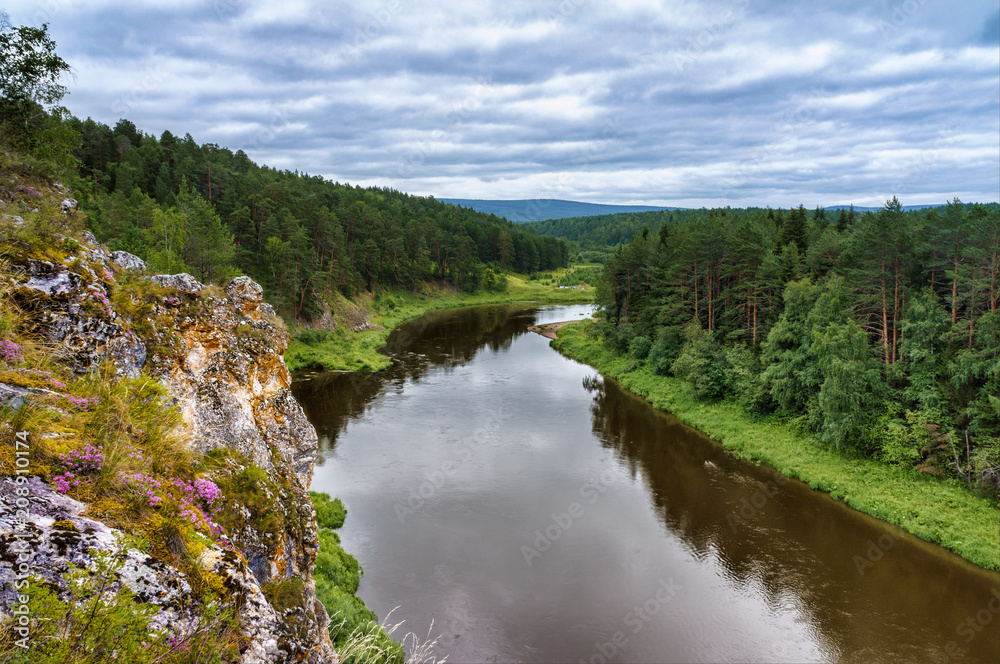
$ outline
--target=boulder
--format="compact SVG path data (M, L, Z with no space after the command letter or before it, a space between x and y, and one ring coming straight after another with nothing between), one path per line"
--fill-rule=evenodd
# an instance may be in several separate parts
M36 575L52 587L65 590L63 576L75 567L88 567L92 565L95 551L121 551L124 557L117 582L127 587L143 601L158 607L161 611L152 624L159 627L174 622L181 617L179 609L184 598L191 594L191 586L181 573L135 549L122 547L119 543L124 540L122 532L81 515L87 506L56 491L38 477L19 478L3 477L0 481L0 606L11 606L17 593L14 584L19 576ZM16 505L19 491L26 491L32 501L25 520L18 522ZM26 562L26 568L20 568L20 562Z
M196 295L204 289L204 285L197 281L192 275L185 273L171 275L157 275L149 277L149 280L165 288L170 288L192 295Z
M241 276L235 278L229 282L225 289L226 294L232 301L237 310L245 316L258 311L263 299L263 291L262 287L250 278L246 276Z
M114 251L110 257L110 261L118 267L128 272L142 272L146 270L147 266L145 261L130 253L123 251Z
M26 288L38 291L50 298L55 299L65 299L80 286L80 276L65 270L44 275L35 276L31 277L25 285Z

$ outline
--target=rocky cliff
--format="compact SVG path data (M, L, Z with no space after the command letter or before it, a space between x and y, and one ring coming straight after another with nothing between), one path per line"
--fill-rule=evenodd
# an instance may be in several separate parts
M43 233L39 242L22 217L7 215L0 224L6 257L3 292L19 315L22 329L48 364L29 362L24 342L0 340L10 350L0 365L0 406L5 406L4 451L0 473L0 613L17 604L21 579L42 582L68 602L71 570L92 568L103 550L117 556L113 582L151 610L151 626L183 640L210 605L232 606L239 663L337 661L327 631L328 615L316 596L312 577L318 545L315 515L308 493L317 446L317 435L289 391L290 375L281 358L289 340L282 324L262 298L261 287L245 276L234 279L224 288L202 285L189 275L147 275L144 262L126 252L109 252L84 231L68 231L57 244ZM115 403L127 410L131 399L154 404L166 417L177 415L180 425L171 433L184 443L183 462L155 457L151 434L136 425L117 429L115 441L136 441L134 450L102 445L88 412ZM103 389L92 380L97 375L125 386L123 396L97 404ZM16 443L22 426L35 456L22 473ZM49 212L63 216L67 230L73 228L74 205ZM65 385L72 379L87 395L75 397ZM167 514L172 504L193 526ZM81 461L90 448L98 462ZM113 462L123 469L116 474L109 469ZM36 414L27 426L25 412Z

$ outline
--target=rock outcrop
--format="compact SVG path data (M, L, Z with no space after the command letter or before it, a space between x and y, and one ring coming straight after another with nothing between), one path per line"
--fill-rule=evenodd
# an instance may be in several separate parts
M23 489L33 500L25 524L20 524L15 520L18 485L12 477L0 478L0 601L5 607L14 603L17 593L14 589L17 563L27 561L37 575L53 586L58 585L63 576L74 567L91 567L95 551L112 551L117 549L122 533L100 522L81 515L87 506L56 491L37 477L29 478ZM185 598L192 592L189 582L176 570L133 548L124 550L118 582L133 592L139 600L153 604L161 608L151 626L156 628L190 618L192 606L185 607ZM22 530L21 537L9 536L16 530Z
M204 570L223 579L226 588L239 599L239 624L246 647L239 660L248 664L337 661L327 631L329 618L316 596L312 577L319 544L314 511L307 492L318 447L316 433L290 392L290 374L282 359L289 337L271 308L262 301L262 288L246 276L233 279L224 290L202 284L188 274L149 276L142 296L119 288L120 278L136 279L147 268L140 259L124 252L110 253L86 235L78 253L64 260L23 259L24 276L15 295L40 337L78 373L92 372L108 361L120 375L135 376L142 370L163 382L181 412L192 445L201 452L225 448L265 471L274 490L268 495L273 525L263 530L248 515L244 527L228 534L236 549L207 546L197 561ZM84 515L87 506L58 493L39 477L31 477L32 515L28 524L32 571L55 583L69 568L89 565L93 550L113 550L118 532ZM143 601L159 606L161 624L186 620L190 588L181 572L134 549L128 549L120 581ZM12 478L0 478L0 600L9 592L19 544L11 517L16 502ZM291 579L301 580L303 601L289 608L271 606L261 587ZM7 385L0 392L0 402L17 405L32 396L32 389Z

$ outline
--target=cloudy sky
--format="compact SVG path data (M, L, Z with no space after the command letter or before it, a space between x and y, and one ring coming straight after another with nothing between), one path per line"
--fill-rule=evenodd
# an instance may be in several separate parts
M164 130L247 152L256 161L354 184L388 186L414 194L464 198L561 198L593 202L674 205L879 205L894 194L907 204L1000 200L1000 20L996 0L830 0L822 3L793 0L393 0L322 2L310 0L0 0L15 25L48 23L62 55L75 69L66 103L74 113L113 125L122 116L156 136Z

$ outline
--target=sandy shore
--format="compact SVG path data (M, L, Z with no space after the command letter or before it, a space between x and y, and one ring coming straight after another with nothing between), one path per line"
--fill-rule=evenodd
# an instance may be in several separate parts
M563 327L571 323L579 322L580 319L574 320L545 324L540 326L530 326L528 330L550 339L557 339L556 332Z

